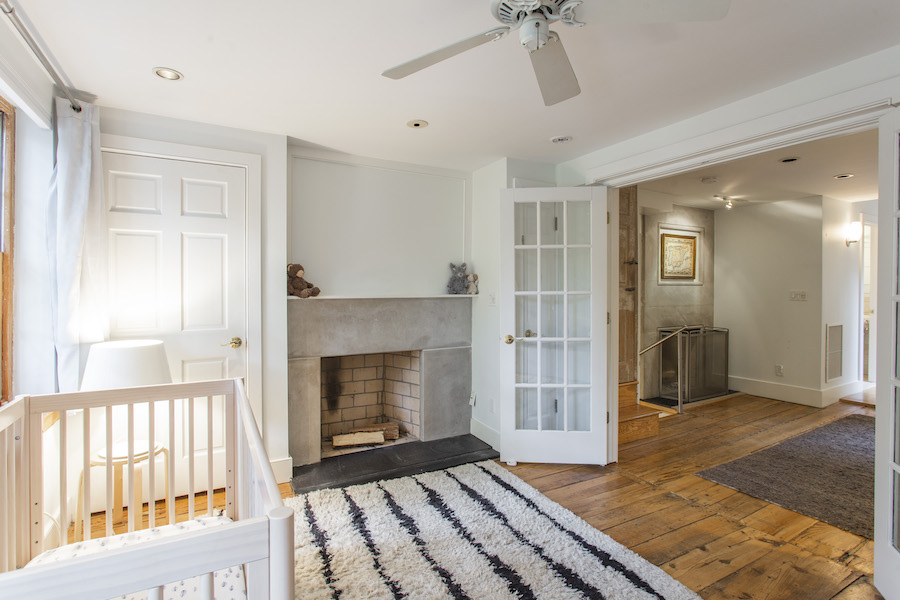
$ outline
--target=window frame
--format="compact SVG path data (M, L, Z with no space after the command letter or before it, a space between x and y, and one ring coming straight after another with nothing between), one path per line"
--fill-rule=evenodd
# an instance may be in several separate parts
M3 121L2 132L2 164L0 188L2 195L2 242L0 249L0 302L0 405L12 398L13 297L14 200L15 174L15 107L0 96L0 117Z

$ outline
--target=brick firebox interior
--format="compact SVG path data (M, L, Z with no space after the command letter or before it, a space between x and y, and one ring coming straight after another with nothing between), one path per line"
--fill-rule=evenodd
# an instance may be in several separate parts
M321 362L321 375L322 439L327 440L336 435L348 433L354 428L391 421L397 422L402 433L418 438L420 433L420 351L397 352L333 357L324 357Z

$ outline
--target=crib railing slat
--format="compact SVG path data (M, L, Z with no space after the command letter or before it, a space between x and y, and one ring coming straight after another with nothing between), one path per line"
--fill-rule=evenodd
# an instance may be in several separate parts
M23 481L30 469L32 462L26 455L26 447L24 438L25 432L25 418L16 424L12 444L13 463L18 482L14 491L15 517L13 521L14 535L16 541L15 556L15 568L23 567L30 557L29 547L30 545L28 537L30 530L27 526L28 510L28 490ZM27 403L24 409L27 415L29 408Z
M194 435L195 431L194 416L195 401L192 396L188 401L188 493L189 519L194 519L195 509L195 481L194 477L195 457L195 444Z
M175 400L173 399L168 401L169 417L169 423L168 427L169 437L169 447L170 451L168 455L169 468L168 469L168 491L166 495L166 503L168 514L168 524L175 524L175 509L174 496L175 486L174 482L175 468Z
M127 409L127 455L128 489L128 531L131 532L135 531L135 513L140 512L141 508L137 503L141 501L136 496L136 492L139 486L135 479L134 445L135 441L134 428L134 404L128 404Z
M207 450L207 512L208 516L213 516L213 507L214 485L213 474L214 476L213 466L213 408L214 398L211 396L207 398L207 412L206 416L207 426L207 440L206 444Z
M68 432L67 411L59 411L59 445L60 451L59 462L60 466L59 475L59 500L60 510L59 517L60 529L59 533L60 537L60 546L64 545L68 543L68 516L67 475L68 471L67 460L68 454L67 450L68 440L67 434Z
M148 593L147 600L163 600L164 596L164 586L160 586L147 590Z
M210 572L202 575L199 577L200 583L200 588L199 592L200 598L207 600L214 600L214 573Z
M237 445L237 435L235 413L235 397L233 393L224 397L225 427L225 478L225 515L233 520L238 518L235 494L235 481L237 465L235 446Z
M83 533L81 539L86 540L91 539L91 508L90 445L90 423L91 409L85 408L83 411L83 485L82 521ZM108 462L107 468L111 468Z
M29 544L28 557L33 557L43 551L43 485L42 452L42 415L38 413L28 417L27 446L30 478L29 501L30 515L31 543Z
M116 514L116 507L121 507L121 498L115 496L120 495L120 487L115 485L114 479L120 479L120 477L114 477L116 471L120 472L121 467L114 467L113 462L113 406L106 406L105 434L106 452L105 466L106 488L106 495L105 518L106 526L105 536L111 536L114 532L113 526ZM88 473L85 477L89 477Z
M155 468L156 458L155 449L156 445L155 436L155 410L154 401L148 401L148 447L150 454L148 468L148 485L149 489L148 500L148 528L155 528L156 487L155 474Z
M9 570L9 552L10 540L8 530L8 524L10 519L8 501L7 495L4 490L0 495L0 573L5 572ZM14 481L14 477L9 477L7 469L7 463L8 431L4 430L0 432L0 481L5 483Z

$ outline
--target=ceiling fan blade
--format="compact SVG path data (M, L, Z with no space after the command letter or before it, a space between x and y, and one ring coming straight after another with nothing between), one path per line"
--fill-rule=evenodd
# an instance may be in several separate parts
M718 20L726 16L730 8L731 0L604 0L600 2L584 2L577 7L577 17L579 21L591 24L614 23L659 23Z
M488 42L497 40L509 32L510 28L505 26L492 29L442 48L382 72L383 76L393 79L400 79L421 70Z
M530 53L533 68L546 106L550 106L571 98L579 94L581 90L573 69L560 39L555 32L550 32L550 37L546 44L538 50Z

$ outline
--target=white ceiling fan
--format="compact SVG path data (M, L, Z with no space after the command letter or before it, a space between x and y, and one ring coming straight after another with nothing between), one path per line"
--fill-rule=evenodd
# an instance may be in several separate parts
M519 30L520 43L529 53L545 105L550 106L578 95L581 91L573 69L558 34L549 29L550 24L558 21L570 26L581 27L587 22L646 23L710 20L722 19L728 12L731 0L490 0L491 15L503 25L439 49L383 72L384 77L400 79L490 41L497 41L511 31Z

